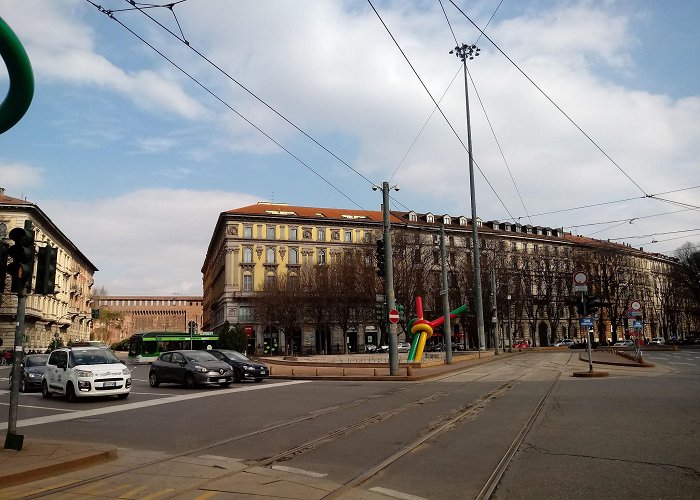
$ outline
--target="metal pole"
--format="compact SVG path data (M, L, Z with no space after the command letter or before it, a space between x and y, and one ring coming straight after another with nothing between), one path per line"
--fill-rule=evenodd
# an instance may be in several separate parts
M384 230L383 235L384 239L385 261L385 289L388 307L390 311L396 308L393 280L393 271L392 250L390 226L389 191L389 182L382 182L383 206L383 222ZM398 349L397 342L397 324L389 322L389 355L390 375L395 376L399 375Z
M462 60L463 64L465 91L466 122L467 128L467 142L469 161L470 194L472 223L472 243L474 256L475 278L475 311L477 318L477 327L479 343L479 350L485 350L485 334L483 312L483 305L481 279L480 250L479 246L477 224L477 213L475 193L474 168L473 162L470 114L468 87L468 80L466 60L478 56L479 50L475 45L468 46L464 44L457 47L452 51Z
M497 302L496 284L495 269L491 268L491 273L492 299L492 308L493 314L492 318L493 330L493 338L495 349L495 353L496 355L500 354L499 346L498 331Z
M512 335L511 314L511 296L509 293L507 296L507 304L508 308L507 312L508 322L508 352L512 352L513 339Z
M445 340L446 364L453 364L452 354L451 331L450 315L448 289L448 281L447 264L445 242L445 236L444 223L441 223L440 232L440 250L441 256L442 288L441 292L444 318L444 327L443 329Z
M592 361L591 346L591 336L587 326L586 331L587 347L589 367L589 372L593 371ZM583 316L587 318L587 305L586 301L584 297L584 292L581 292L581 298L583 305Z
M23 356L23 342L25 330L25 321L26 293L25 286L22 286L18 292L17 319L14 342L14 356L12 370L12 382L11 386L9 412L7 432L4 448L6 449L21 450L23 445L23 435L17 435L17 423L19 392L19 386L21 374L21 364Z

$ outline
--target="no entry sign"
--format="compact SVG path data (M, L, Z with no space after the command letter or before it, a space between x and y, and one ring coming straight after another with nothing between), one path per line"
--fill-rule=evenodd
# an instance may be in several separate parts
M389 311L388 319L389 318L390 323L394 324L398 323L399 319L399 314L397 310L393 309Z

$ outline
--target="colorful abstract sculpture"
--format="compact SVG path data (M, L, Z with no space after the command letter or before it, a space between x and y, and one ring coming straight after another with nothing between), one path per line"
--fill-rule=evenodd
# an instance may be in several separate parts
M428 321L423 318L423 312L422 299L419 295L416 299L416 313L417 317L410 320L408 326L410 331L413 335L413 339L408 356L408 362L416 361L421 362L426 342L433 334L434 329L442 325L446 318L442 316L432 321ZM463 313L468 309L466 304L450 312L451 319Z

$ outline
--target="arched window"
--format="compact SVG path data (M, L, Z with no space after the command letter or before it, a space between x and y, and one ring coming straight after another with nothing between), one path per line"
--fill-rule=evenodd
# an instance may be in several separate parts
M326 251L322 249L318 251L318 264L321 265L325 265L326 263Z
M266 263L275 263L275 249L273 248L267 248L266 253Z
M290 248L289 251L289 258L288 263L291 264L297 264L299 263L298 256L298 250L294 248Z

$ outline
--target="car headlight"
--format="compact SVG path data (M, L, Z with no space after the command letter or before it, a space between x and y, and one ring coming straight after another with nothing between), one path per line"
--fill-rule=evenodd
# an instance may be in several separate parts
M39 373L33 373L31 372L27 374L30 378L40 378L41 376L41 374Z
M125 375L130 375L130 370L126 367L124 367L122 371L122 374Z
M207 368L197 365L194 366L195 371L199 372L200 373L205 373L209 371Z
M76 372L75 372L78 377L92 377L94 373L88 370L76 370Z
M252 366L248 365L243 365L244 370L248 371L252 371L256 369Z

